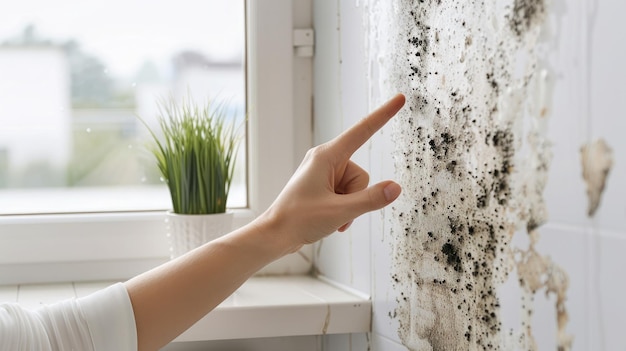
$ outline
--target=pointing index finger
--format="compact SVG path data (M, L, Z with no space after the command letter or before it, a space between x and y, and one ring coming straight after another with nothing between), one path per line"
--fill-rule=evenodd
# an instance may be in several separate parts
M403 94L398 94L377 109L345 131L336 138L334 144L341 150L351 155L365 143L397 113L401 109L405 102L405 98Z

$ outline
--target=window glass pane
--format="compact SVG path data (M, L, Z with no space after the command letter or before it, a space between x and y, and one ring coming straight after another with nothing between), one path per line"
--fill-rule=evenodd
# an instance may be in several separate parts
M150 137L138 116L156 129L157 100L171 95L178 100L189 94L199 104L209 98L227 100L231 119L244 130L245 103L244 54L244 1L224 0L131 1L37 0L21 0L4 4L0 13L0 214L17 213L87 212L165 209L171 208L168 190L161 179L149 149ZM245 136L239 148L236 173L229 200L229 207L246 207Z

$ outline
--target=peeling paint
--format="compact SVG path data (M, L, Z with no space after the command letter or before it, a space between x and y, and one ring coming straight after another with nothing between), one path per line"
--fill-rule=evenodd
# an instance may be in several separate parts
M534 245L525 253L511 247L511 239L521 228L534 235L547 218L543 196L551 157L550 144L546 137L546 120L549 115L552 86L550 68L540 58L542 27L549 10L546 0L477 1L426 0L371 1L369 9L370 35L380 41L370 48L370 61L379 65L379 89L384 97L399 91L407 95L407 105L394 120L394 132L396 177L403 186L403 194L392 210L393 283L398 295L398 307L388 316L399 319L399 337L410 350L501 350L522 346L530 351L536 349L529 321L520 331L502 331L497 289L515 269L524 283L519 286L528 302L540 288L557 296L559 350L570 350L571 339L566 332L567 314L565 308L567 276L557 265L534 251ZM532 303L527 302L524 309L532 311ZM515 253L525 259L516 262Z
M613 164L612 150L602 138L591 143L585 145L581 148L582 174L587 186L588 206L588 216L593 217L597 210L600 204L602 194L605 188L607 178Z

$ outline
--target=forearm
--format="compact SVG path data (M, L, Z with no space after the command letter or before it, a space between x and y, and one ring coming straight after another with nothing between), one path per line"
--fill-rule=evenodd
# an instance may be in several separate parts
M278 232L277 225L270 220L263 218L161 266L128 281L126 285L132 303L136 321L139 350L156 350L165 345L209 312L234 291L253 274L261 268L294 249L281 238L287 237Z

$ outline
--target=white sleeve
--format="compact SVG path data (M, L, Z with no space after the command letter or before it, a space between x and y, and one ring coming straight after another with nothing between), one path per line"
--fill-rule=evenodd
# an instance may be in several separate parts
M57 351L74 350L97 351L115 350L124 351L137 351L137 338L133 311L129 296L123 284L119 283L83 298L67 300L35 310L27 310L16 304L0 304L0 351Z
M137 337L135 320L131 302L127 291L125 287L122 283L118 283L105 289L85 297L77 300L80 307L83 313L91 334L95 351L105 351L109 350L126 351L137 351Z

